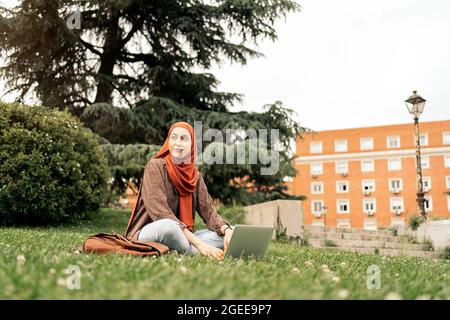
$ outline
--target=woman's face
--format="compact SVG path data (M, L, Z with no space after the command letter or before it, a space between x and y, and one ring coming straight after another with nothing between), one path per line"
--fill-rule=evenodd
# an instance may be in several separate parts
M169 150L172 158L176 160L181 160L190 155L191 147L191 137L189 132L187 129L180 127L175 127L172 131L169 140Z

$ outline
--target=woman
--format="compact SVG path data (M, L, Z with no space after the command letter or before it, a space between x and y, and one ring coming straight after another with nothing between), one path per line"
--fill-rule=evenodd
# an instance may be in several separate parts
M222 218L216 211L202 176L198 171L195 165L196 147L194 130L191 125L185 122L178 122L172 125L163 146L155 157L149 161L145 167L143 179L138 198L126 231L125 236L142 241L155 241L166 245L171 249L183 253L197 253L218 259L222 259L227 248L233 231L228 221ZM209 229L194 231L194 220L197 211Z

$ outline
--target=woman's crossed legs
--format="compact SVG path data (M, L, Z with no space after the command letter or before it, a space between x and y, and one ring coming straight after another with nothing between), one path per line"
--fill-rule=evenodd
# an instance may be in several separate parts
M161 243L181 253L198 253L197 249L189 243L179 225L176 221L169 219L160 219L144 226L139 233L138 238L139 241L151 241ZM223 250L223 236L220 236L215 232L208 229L202 229L194 232L195 235L203 242L207 244Z

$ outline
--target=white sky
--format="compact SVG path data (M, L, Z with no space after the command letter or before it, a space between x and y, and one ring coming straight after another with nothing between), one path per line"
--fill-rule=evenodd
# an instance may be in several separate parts
M212 72L223 82L219 88L226 91L237 91L245 94L245 100L240 110L258 110L264 104L279 100L299 114L298 119L302 125L317 130L324 130L401 123L412 121L403 101L415 90L428 101L420 121L450 119L450 1L446 0L340 0L297 0L302 7L302 12L289 16L286 22L278 23L279 40L274 43L266 41L259 48L267 57L251 61L244 67L227 65Z
M412 122L403 101L416 89L428 101L420 121L450 119L450 0L340 0L297 0L302 7L302 12L291 15L276 25L279 37L277 42L265 41L257 49L265 54L265 58L250 60L246 66L225 64L211 70L221 82L219 90L244 93L244 104L232 110L258 111L264 104L281 100L285 106L294 109L299 115L298 119L302 125L317 130L324 130ZM15 1L0 1L2 4Z

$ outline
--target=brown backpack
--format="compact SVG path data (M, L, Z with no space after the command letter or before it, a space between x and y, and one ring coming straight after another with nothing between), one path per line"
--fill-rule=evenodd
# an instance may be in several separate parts
M86 253L94 253L98 254L117 253L128 254L140 256L158 256L169 252L169 247L163 244L155 242L144 242L128 238L117 233L113 232L112 234L102 233L90 236L83 244L79 250ZM133 219L136 212L137 202L136 202L128 223L128 227ZM139 200L142 184L139 189L138 198Z
M89 237L84 243L81 250L86 253L106 254L107 253L118 253L142 256L147 256L160 255L168 252L169 248L163 244L155 242L143 242L127 238L116 233L109 234L101 233Z

